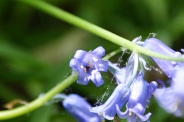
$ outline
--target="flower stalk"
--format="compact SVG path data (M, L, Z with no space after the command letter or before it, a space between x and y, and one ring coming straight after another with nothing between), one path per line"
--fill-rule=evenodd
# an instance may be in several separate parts
M14 109L8 110L0 111L0 120L4 120L20 116L30 112L42 106L55 95L57 94L69 86L76 81L77 77L77 75L71 75L68 77L59 84L52 89L48 92L42 97L39 97L26 105L18 107Z
M88 31L109 41L113 43L126 48L132 51L136 51L135 52L144 54L153 57L168 60L179 61L184 62L184 58L182 57L174 57L161 54L155 52L144 48L138 45L133 43L126 39L115 34L100 27L82 19L63 10L54 6L49 4L49 3L39 0L34 1L28 0L20 0L20 1L36 8L59 19L64 21L68 23L83 29Z

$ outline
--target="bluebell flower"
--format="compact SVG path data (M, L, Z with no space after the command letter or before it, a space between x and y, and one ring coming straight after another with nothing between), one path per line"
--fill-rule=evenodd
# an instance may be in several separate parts
M125 67L121 68L118 67L117 64L114 64L110 62L108 62L109 66L108 70L113 74L116 80L117 84L118 84L124 83L125 85L125 76L126 68Z
M71 94L65 98L63 102L63 105L66 110L74 117L75 117L78 122L101 122L102 118L99 116L98 115L98 114L90 112L89 110L91 107L91 105L81 97L79 95L73 94Z
M161 107L167 111L169 113L171 113L175 115L176 116L180 117L184 117L184 81L183 77L184 73L184 65L183 65L180 67L175 68L177 69L173 77L172 76L171 86L169 87L165 87L158 89L154 92L155 97Z
M135 60L138 60L136 59L135 58L135 53L132 53L128 60L128 62L127 62L125 67L121 68L118 67L117 64L114 64L110 62L108 62L109 64L109 69L108 69L114 76L116 80L117 84L121 84L121 83L125 84L130 81L131 78L132 80L133 76L132 77L134 70L134 64ZM137 73L137 70L136 71Z
M183 90L184 82L183 78L184 70L184 63L182 62L178 62L166 60L164 60L156 58L152 58L163 71L168 77L170 82L169 87L166 87L166 85L163 85L163 88L161 88L157 89L154 93L155 97L158 102L160 106L168 112L173 114L177 116L184 117L184 88ZM143 45L143 47L162 54L170 56L181 56L181 53L177 52L173 50L157 39L155 38L150 38L144 41L146 42Z
M130 89L128 88L123 84L119 84L115 89L111 95L104 104L100 105L101 106L94 107L89 110L92 112L97 113L102 116L108 120L113 120L116 113L116 105L120 108L124 107L123 106L127 101L129 97L130 93Z
M88 52L81 50L76 51L76 52L73 59L71 59L70 63L70 67L74 70L78 72L78 78L77 83L85 85L88 84L89 80L92 80L93 82L97 87L103 84L104 82L100 73L100 71L106 72L108 68L108 62L101 59L102 57L103 55L104 57L105 52L104 48L100 46L101 47L98 47L94 50L92 52Z
M124 85L126 82L125 77L126 79L125 75L126 71L126 68L124 67L122 68L114 74L114 76L116 80L117 83L119 84L123 83Z
M118 116L123 119L127 119L128 121L129 122L136 122L149 121L149 116L150 118L151 113L146 113L148 114L144 115L148 102L147 102L150 98L152 94L155 90L157 87L157 83L155 82L150 83L150 84L146 82L143 78L143 73L140 73L134 80L132 85L131 86L131 93L127 104L126 105L126 110L125 112L121 112L120 107L116 105L116 108Z
M169 56L178 56L182 54L180 53L175 51L163 43L159 40L155 38L150 38L146 39L143 45L143 47L144 47L155 52ZM170 79L172 77L174 72L175 72L175 66L177 65L181 65L181 63L167 60L164 60L157 58L152 57L152 58L162 70Z

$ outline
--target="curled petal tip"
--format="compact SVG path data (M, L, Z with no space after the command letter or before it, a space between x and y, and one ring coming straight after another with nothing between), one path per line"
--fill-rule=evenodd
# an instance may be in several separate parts
M101 58L101 57L105 55L105 49L101 46L98 47L91 52L92 54L96 55Z

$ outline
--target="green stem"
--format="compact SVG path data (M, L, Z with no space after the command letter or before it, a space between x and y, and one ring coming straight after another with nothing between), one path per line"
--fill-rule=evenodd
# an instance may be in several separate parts
M76 81L77 77L77 75L71 75L62 82L56 86L48 92L42 97L40 97L38 98L26 105L15 108L16 109L8 110L0 111L0 120L3 120L12 118L23 115L24 114L28 113L42 106L43 105L55 95L57 94L69 86Z
M49 14L59 19L76 26L88 31L103 38L116 44L124 47L132 51L134 51L138 53L140 53L157 58L163 59L167 60L180 61L184 62L184 58L180 57L173 57L160 54L144 48L131 42L128 40L110 32L93 24L86 21L65 11L50 4L43 1L37 0L20 0L20 1L32 6L43 11L44 12Z
M115 55L121 52L122 50L123 49L118 49L108 54L104 57L103 58L104 60L108 60L109 59Z

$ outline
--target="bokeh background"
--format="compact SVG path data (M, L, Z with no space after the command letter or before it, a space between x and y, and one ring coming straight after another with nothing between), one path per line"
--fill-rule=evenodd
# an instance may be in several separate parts
M71 73L71 69L69 67L69 61L73 56L76 50L80 49L87 50L91 50L99 46L103 46L106 50L107 54L120 47L81 29L68 24L36 9L20 2L16 0L0 0L0 110L6 110L5 104L14 100L17 100L29 102L37 98L40 94L48 91L65 78ZM50 3L99 26L119 35L129 40L133 40L135 37L142 36L143 40L150 36L154 35L175 50L179 50L184 47L184 0L178 0L177 1L170 0L94 0L44 0ZM3 122L76 122L63 108L61 102L44 106L32 112L17 118L6 120ZM106 84L97 89L91 82L88 86L79 85L75 83L64 91L65 94L75 93L79 94L88 100L93 105L105 100L105 98L109 96L116 85L111 75L103 75ZM168 114L158 106L158 105L153 98L147 111L152 111L151 122L182 122L184 119L177 118L172 115ZM127 56L120 58L121 54L111 59L114 62L123 61L125 64ZM105 96L104 100L101 96Z

